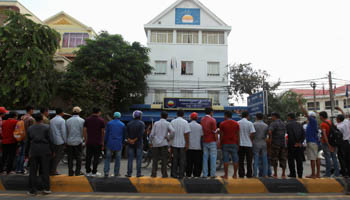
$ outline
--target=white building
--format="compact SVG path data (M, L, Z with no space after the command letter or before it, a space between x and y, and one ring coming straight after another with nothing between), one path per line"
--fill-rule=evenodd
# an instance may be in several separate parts
M147 80L149 88L148 94L145 99L145 104L162 104L164 97L213 98L213 105L219 106L228 106L228 91L227 93L228 80L226 75L228 60L228 38L231 28L201 3L197 0L178 0L172 5L144 26L148 41L147 43L150 50L150 63L154 70Z

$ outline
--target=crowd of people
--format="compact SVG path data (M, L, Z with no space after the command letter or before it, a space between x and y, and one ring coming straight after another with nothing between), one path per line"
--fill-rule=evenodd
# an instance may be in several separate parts
M102 151L105 150L104 171L104 177L120 176L120 166L123 147L127 145L128 164L126 177L131 177L133 173L133 162L136 157L136 177L142 177L141 166L144 144L144 135L148 138L153 160L151 177L157 177L158 165L161 160L161 174L163 178L168 177L167 165L171 158L171 177L176 178L193 177L216 178L216 164L219 148L222 152L224 165L224 174L221 178L228 179L229 164L233 163L233 178L273 177L278 178L278 166L282 169L281 178L287 178L286 169L288 164L290 178L303 177L304 150L311 165L311 174L305 178L320 178L320 164L319 151L323 150L326 163L326 172L324 177L331 177L333 171L333 177L341 176L350 177L350 121L346 119L342 110L337 108L342 114L336 117L337 123L333 124L328 118L327 111L318 113L321 122L319 127L317 120L317 113L311 111L307 112L299 100L300 107L308 121L304 126L297 121L295 113L289 113L287 122L282 121L278 113L271 113L272 122L266 123L266 117L261 113L256 114L254 123L250 121L249 112L241 112L242 119L238 121L232 120L232 111L224 111L224 121L218 125L214 117L213 108L206 108L204 117L199 121L198 113L193 113L189 116L190 122L185 119L183 110L177 110L177 118L168 122L168 112L161 112L161 119L154 123L150 131L145 133L146 127L142 119L142 111L133 111L133 120L125 125L121 120L121 112L114 112L114 119L106 123L101 117L101 109L93 108L91 116L84 120L80 115L82 110L78 107L72 108L73 115L65 121L63 109L56 109L56 116L49 121L48 109L41 109L39 113L35 114L32 106L27 107L25 115L19 118L16 112L8 112L4 107L0 107L0 131L2 147L2 157L0 169L2 174L23 174L28 166L30 194L35 194L40 190L47 194L51 193L49 176L59 175L57 168L66 153L68 154L68 176L75 176L85 175L81 172L84 141L86 149L85 176L100 176L97 170ZM335 143L329 136L335 132L342 135L341 142ZM110 163L114 154L114 174L110 174ZM37 183L38 174L41 178L42 184ZM2 119L7 113L7 120Z

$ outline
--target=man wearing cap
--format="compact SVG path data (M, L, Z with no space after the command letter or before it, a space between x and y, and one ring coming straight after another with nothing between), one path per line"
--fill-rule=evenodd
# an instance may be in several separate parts
M104 165L104 176L107 177L109 176L110 164L111 158L113 153L115 153L115 155L114 176L120 176L120 163L123 144L126 134L126 127L124 123L120 121L121 116L121 112L115 112L114 115L114 120L113 120L108 123L107 122L105 133L104 142L106 146L106 153L107 153Z
M136 161L137 177L142 177L141 170L141 166L143 150L143 135L145 131L145 125L143 121L141 121L142 116L142 112L138 110L137 110L133 112L133 116L134 120L133 120L127 124L127 135L126 137L128 145L128 169L126 177L130 177L132 176L133 166L133 162L136 151Z
M68 162L68 167L69 171L68 172L69 176L73 176L74 175L78 176L81 175L82 150L83 136L83 132L84 124L85 120L80 117L79 115L81 111L82 111L80 107L74 107L73 110L73 116L67 120L66 124L67 128L67 140ZM74 159L76 162L76 167L74 171L73 169L73 163Z
M191 178L193 174L194 177L200 177L202 169L202 157L203 159L202 146L201 142L203 135L203 130L201 125L197 122L198 118L198 114L195 112L190 115L191 122L189 124L190 128L189 141L189 147L187 152L186 153L187 163L186 172L186 176Z

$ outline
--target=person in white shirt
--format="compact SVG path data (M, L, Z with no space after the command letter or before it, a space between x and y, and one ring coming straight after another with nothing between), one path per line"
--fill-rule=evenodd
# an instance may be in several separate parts
M171 176L174 178L178 178L182 179L184 176L185 167L186 163L186 151L188 150L189 146L189 135L191 130L190 129L188 122L183 118L184 116L184 112L183 110L179 110L177 111L177 115L178 117L176 119L172 120L171 124L175 130L173 139L172 144L173 160L172 165Z
M197 122L198 118L198 114L195 112L190 115L191 122L189 124L191 131L189 132L191 132L189 136L189 148L186 154L187 161L186 170L186 176L191 178L193 174L194 177L200 177L202 169L202 159L203 157L201 141L203 136L203 130L201 125Z
M335 108L340 111L343 114L338 115L336 119L337 123L337 127L339 131L343 134L343 143L340 147L339 152L341 156L338 158L341 162L342 163L343 162L345 166L342 165L342 171L344 166L346 169L346 174L342 174L345 176L350 177L350 121L347 119L345 119L345 115L343 111L343 110L338 107Z
M168 155L168 148L169 144L168 141L170 138L174 133L174 129L171 124L167 121L168 115L167 111L166 113L164 110L161 114L161 119L155 123L150 134L150 140L152 148L152 157L153 161L152 168L152 172L151 177L157 177L158 163L159 160L163 161L162 162L161 170L163 179L168 177L167 171Z
M256 132L254 126L252 122L248 121L249 117L249 113L245 110L242 114L242 119L238 122L240 126L240 145L238 153L239 157L239 177L243 179L245 175L247 178L251 178L253 176L252 171L252 163L253 155L252 148L253 146L251 136ZM245 173L244 163L246 158L247 168L247 173Z

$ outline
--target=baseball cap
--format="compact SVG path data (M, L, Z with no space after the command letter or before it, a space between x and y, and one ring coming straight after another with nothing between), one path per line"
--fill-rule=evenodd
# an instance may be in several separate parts
M115 112L114 115L115 118L121 118L121 113L119 112Z
M198 113L194 112L190 115L190 118L193 120L197 120L198 118Z
M73 113L79 113L83 110L79 107L77 106L73 108Z
M0 107L0 113L8 113L9 111L4 108L6 107Z
M309 111L308 113L310 117L316 117L316 113L312 111Z
M142 111L137 110L133 112L133 116L134 120L136 118L138 118L142 116Z

